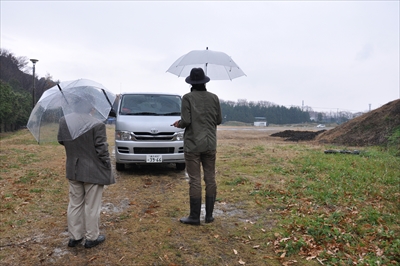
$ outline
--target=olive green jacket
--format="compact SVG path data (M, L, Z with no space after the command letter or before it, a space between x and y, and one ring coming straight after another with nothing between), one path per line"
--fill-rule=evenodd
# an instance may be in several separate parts
M217 125L221 124L222 120L222 114L218 96L207 91L201 91L193 90L193 91L184 95L182 99L181 115L181 119L179 123L179 128L185 128L184 139L184 152L203 152L212 150L216 150L217 142L216 129L217 131Z

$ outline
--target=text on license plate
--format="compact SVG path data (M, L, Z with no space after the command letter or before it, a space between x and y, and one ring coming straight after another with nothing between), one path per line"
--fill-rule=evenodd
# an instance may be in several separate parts
M146 155L146 163L161 163L162 161L162 155Z

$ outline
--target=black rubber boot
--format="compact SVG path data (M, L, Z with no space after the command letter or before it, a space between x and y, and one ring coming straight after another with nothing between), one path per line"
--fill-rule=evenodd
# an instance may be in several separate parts
M183 218L180 219L180 222L185 224L196 225L200 225L200 221L201 203L201 198L190 198L190 213L189 217Z
M213 215L214 205L216 197L214 196L206 196L206 204L205 208L206 212L205 219L205 223L210 223L214 221Z

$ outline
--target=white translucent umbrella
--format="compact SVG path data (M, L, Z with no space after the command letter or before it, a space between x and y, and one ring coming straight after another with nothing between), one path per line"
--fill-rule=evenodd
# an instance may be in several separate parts
M207 76L212 80L231 80L238 77L245 76L245 74L240 68L233 60L232 58L225 53L221 52L208 50L208 46L206 50L194 50L182 56L175 61L170 67L167 71L180 77L185 77L189 76L192 68L196 68L201 67L204 71Z
M61 140L73 140L86 132L99 122L103 122L107 119L112 107L112 103L115 101L116 95L107 90L103 85L94 81L86 79L78 79L78 80L62 82L44 92L32 111L28 120L27 127L38 143L57 141L60 118L64 117L69 131L68 134L63 134Z

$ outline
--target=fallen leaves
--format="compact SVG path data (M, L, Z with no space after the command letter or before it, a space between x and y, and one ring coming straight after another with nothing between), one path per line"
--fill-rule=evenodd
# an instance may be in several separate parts
M240 258L238 262L240 265L244 265L247 263L245 262ZM238 255L238 251L235 249L233 249L233 253L236 255Z
M152 201L154 202L150 203L148 207L145 211L146 214L154 215L153 216L157 214L157 211L156 213L155 209L160 207L159 203L156 201Z
M144 183L143 187L146 188L150 187L153 183L153 181L151 179L147 178L144 180L143 179Z
M282 262L282 265L285 266L292 265L298 262L295 260L290 260Z

